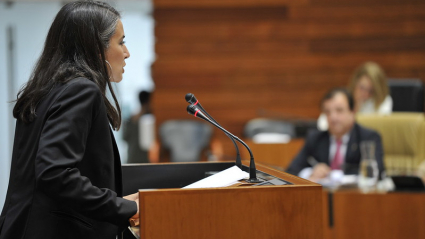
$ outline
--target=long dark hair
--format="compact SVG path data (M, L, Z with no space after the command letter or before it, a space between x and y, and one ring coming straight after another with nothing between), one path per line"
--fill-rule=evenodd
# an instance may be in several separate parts
M35 119L37 106L42 99L48 94L55 84L60 83L65 83L77 77L84 77L94 82L100 88L107 110L107 115L110 123L115 130L119 129L121 122L121 111L115 95L110 83L105 60L105 51L109 46L110 38L114 35L117 24L120 18L120 14L116 10L106 3L97 1L81 1L69 3L63 6L56 16L49 30L45 43L43 51L28 81L18 93L16 103L12 113L14 117L26 123L30 123ZM115 104L115 108L106 97L106 86L110 91Z

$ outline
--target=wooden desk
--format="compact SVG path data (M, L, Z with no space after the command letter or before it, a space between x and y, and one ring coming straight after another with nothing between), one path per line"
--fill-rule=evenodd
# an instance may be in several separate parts
M333 209L333 228L329 227L329 211L326 203L327 193L324 191L324 197L323 207L325 213L324 218L328 223L324 223L324 238L343 239L369 239L384 238L382 239L419 238L425 238L425 193L389 193L381 194L375 193L369 194L365 194L355 191L338 191L333 193L332 205Z
M255 161L272 167L274 166L284 170L289 166L293 159L298 153L304 144L304 139L292 139L289 143L269 144L257 144L250 140L245 141L251 149L255 157ZM241 154L244 159L249 159L249 153L245 150L241 150Z

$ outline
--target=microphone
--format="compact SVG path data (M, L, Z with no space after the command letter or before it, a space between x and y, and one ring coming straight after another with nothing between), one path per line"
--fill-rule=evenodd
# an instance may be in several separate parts
M189 103L192 104L197 105L197 103L199 103L195 96L193 96L195 95L191 93L187 93L185 96L185 100Z
M248 182L253 183L257 183L262 182L256 178L256 170L254 158L252 152L246 143L241 140L237 137L229 132L218 124L213 121L206 116L203 112L194 105L192 105L192 104L187 106L187 111L188 113L204 120L210 123L215 126L221 130L227 135L240 142L248 151L250 155L250 162L249 173L250 177L248 181Z
M186 93L185 100L190 104L196 106L211 120L218 125L220 125L214 118L207 113L207 112L202 106L194 95L195 94L189 93L187 95ZM242 168L241 159L239 149L237 144L233 138L229 135L226 133L225 133L233 143L235 147L237 156L236 157L236 164L241 170Z

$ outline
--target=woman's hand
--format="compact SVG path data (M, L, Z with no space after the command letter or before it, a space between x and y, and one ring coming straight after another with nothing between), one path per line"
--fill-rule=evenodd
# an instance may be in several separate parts
M123 197L123 198L131 201L135 201L137 205L137 210L136 214L131 217L133 219L138 219L139 217L139 194L137 193L133 193L135 194L128 195Z

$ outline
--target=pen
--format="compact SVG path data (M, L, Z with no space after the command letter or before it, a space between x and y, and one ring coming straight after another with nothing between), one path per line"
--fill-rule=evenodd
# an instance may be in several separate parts
M307 158L307 162L311 165L310 166L314 167L317 163L318 165L318 161L313 157L311 156Z

